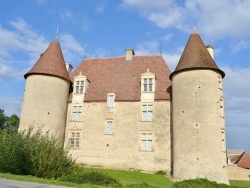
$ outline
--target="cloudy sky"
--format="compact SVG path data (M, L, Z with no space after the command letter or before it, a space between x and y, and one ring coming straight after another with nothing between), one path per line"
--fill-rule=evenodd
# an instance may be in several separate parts
M21 105L25 83L23 76L36 62L52 40L58 38L64 54L65 61L76 67L84 58L119 56L124 55L124 49L133 48L136 54L162 54L171 70L174 70L191 32L195 28L202 38L205 44L209 44L215 46L215 60L220 68L225 71L224 87L226 114L227 148L232 149L244 149L250 152L250 47L250 0L212 0L208 1L198 0L86 0L15 0L7 1L2 0L0 8L0 108L5 110L5 115L20 114Z

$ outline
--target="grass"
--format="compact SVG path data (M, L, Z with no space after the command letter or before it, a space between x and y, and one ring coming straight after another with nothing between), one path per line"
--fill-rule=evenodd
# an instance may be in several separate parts
M82 168L83 172L90 172L94 171L106 174L110 176L115 178L115 179L119 180L122 185L125 186L132 184L137 184L146 183L149 185L162 188L169 188L172 186L173 182L170 180L164 175L156 174L152 174L144 173L136 171L114 170L107 169L93 168Z
M234 180L230 180L230 185L241 187L243 187L250 188L250 181L246 181Z
M80 170L84 173L91 172L99 172L110 176L118 180L124 186L130 185L133 184L138 184L147 183L147 184L155 187L164 188L171 188L173 182L166 177L165 175L155 174L149 174L135 171L115 170L106 169L92 168L83 168ZM73 183L58 181L59 180L47 179L38 178L31 176L24 176L8 174L4 173L0 173L0 178L10 179L14 180L30 182L35 182L39 183L48 184L58 185L70 187L85 188L104 188L104 186L100 186L87 184L81 184L81 185ZM250 188L250 181L239 181L233 180L229 182L231 183L229 184L240 187Z

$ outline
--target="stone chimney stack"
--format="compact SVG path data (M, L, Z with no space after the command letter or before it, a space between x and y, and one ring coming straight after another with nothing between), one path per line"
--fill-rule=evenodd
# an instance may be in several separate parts
M67 63L65 63L68 74L71 74L73 67L71 64Z
M214 47L211 45L207 45L206 47L209 53L214 60Z
M132 60L132 59L135 54L133 49L127 49L125 50L126 54L126 60L128 61Z

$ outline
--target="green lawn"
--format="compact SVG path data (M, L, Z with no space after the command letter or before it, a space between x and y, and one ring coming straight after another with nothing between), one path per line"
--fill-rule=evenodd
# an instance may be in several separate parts
M230 185L241 187L243 187L250 188L250 181L243 181L235 180L231 180L230 183Z
M84 172L89 172L96 171L101 173L106 174L118 180L124 186L134 184L139 184L146 183L149 185L161 188L171 188L173 182L166 177L165 175L153 174L144 173L135 171L115 170L104 169L94 168L82 168L81 171ZM70 187L87 188L105 188L102 186L96 186L88 184L82 184L82 185L54 180L50 180L44 179L28 176L23 176L15 175L0 173L0 178L12 179L16 180L32 182L37 182L47 184L61 185ZM250 188L250 181L230 181L230 184L235 186L244 187L248 187Z

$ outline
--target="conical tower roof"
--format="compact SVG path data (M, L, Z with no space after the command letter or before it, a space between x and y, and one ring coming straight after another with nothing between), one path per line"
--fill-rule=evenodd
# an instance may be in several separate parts
M25 80L29 75L36 74L41 74L50 75L62 78L67 80L71 82L71 79L70 79L67 71L66 68L63 56L60 45L57 39L54 39L44 53L41 55L39 59L30 71L25 74L24 76Z
M170 78L172 81L172 76L177 73L183 71L193 69L208 69L216 71L221 74L222 78L223 76L224 78L225 74L222 70L219 69L214 60L209 53L201 38L197 32L193 30L193 32L190 36L188 41L183 52L176 68L175 71L170 74Z

